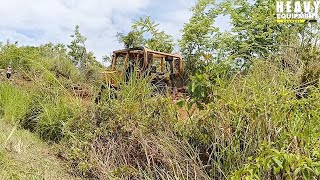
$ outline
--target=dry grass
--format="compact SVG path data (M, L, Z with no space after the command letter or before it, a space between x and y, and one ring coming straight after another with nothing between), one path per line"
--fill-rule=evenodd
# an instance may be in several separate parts
M93 169L94 175L100 179L104 179L108 178L113 179L174 179L178 180L183 179L210 179L203 166L198 155L188 143L181 141L177 138L168 134L164 135L152 136L147 137L137 132L137 137L120 137L116 139L104 139L100 137L93 142L92 149L90 153L91 161L96 163Z

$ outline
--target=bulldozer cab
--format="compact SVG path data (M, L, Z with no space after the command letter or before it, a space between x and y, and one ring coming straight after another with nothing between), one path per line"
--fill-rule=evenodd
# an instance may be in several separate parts
M174 79L180 76L183 71L183 59L181 55L176 54L172 54L155 51L142 47L139 48L132 48L114 51L113 54L111 68L110 70L104 73L106 79L106 83L115 87L119 87L118 86L119 81L124 81L128 82L131 78L140 78L148 76L152 76L152 83L166 84L166 86L172 87Z

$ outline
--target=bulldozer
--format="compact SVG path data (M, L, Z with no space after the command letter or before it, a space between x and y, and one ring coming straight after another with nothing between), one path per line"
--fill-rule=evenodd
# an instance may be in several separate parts
M112 57L112 61L110 69L102 73L103 80L105 84L101 88L101 90L96 101L96 104L99 100L99 95L101 98L102 91L107 87L117 90L120 88L120 84L124 82L129 82L133 78L138 79L147 77L151 77L151 85L155 88L158 93L163 94L172 93L183 85L178 81L183 72L184 64L182 55L177 54L173 54L155 51L144 47L140 47L136 48L130 48L119 50L114 51Z

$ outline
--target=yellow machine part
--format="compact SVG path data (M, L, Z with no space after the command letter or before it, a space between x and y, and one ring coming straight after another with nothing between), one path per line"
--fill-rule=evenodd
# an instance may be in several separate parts
M118 71L108 71L101 73L103 74L103 78L105 82L111 85L117 86L118 82L119 80L120 82L121 75L122 73Z

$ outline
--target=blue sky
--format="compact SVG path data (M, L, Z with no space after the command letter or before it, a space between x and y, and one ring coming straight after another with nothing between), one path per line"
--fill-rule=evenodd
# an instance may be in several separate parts
M115 37L118 32L128 32L130 28L132 21L142 16L151 16L156 22L160 24L160 29L169 34L173 35L176 40L182 36L180 31L191 16L190 8L195 4L196 0L177 0L173 1L169 0L0 0L0 41L4 42L9 39L12 42L18 41L20 45L38 45L50 42L55 43L69 43L71 40L70 36L74 29L75 25L79 25L81 33L88 38L87 43L87 48L94 53L99 60L106 54L110 55L113 50L122 48ZM216 22L223 27L227 27L224 17Z

